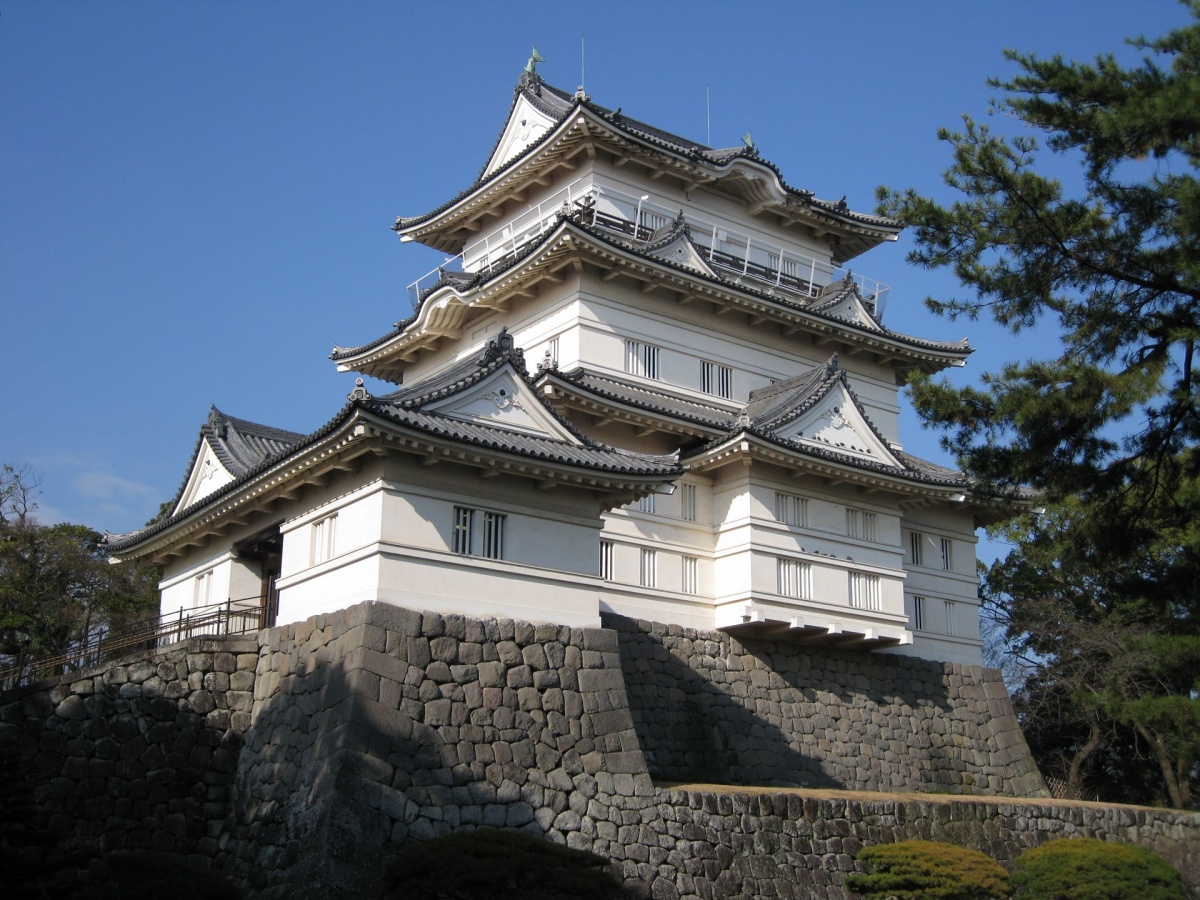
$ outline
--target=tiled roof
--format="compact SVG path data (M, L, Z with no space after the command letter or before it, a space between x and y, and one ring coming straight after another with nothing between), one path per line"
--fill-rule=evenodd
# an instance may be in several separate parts
M860 329L863 333L883 337L915 348L944 353L971 353L965 340L951 342L927 340L891 331L883 327L871 328L843 318L822 313L819 308L755 288L752 284L733 284L718 273L710 275L647 252L648 246L617 237L604 229L583 224L575 217L563 218L560 222L601 243L646 260L719 285L733 293L749 295L772 305L804 313L846 327ZM559 227L548 229L499 265L472 273L444 270L437 283L421 293L411 315L396 323L393 330L365 344L353 347L334 346L330 359L336 362L365 353L401 334L417 319L426 299L448 285L463 294L479 288L504 274L557 236ZM838 282L835 291L857 290L857 286ZM667 246L677 235L666 234L660 240L661 246Z
M760 157L754 146L714 149L663 130L622 114L621 109L612 110L547 84L539 76L523 73L514 90L513 107L521 95L536 108L560 123L576 108L585 108L608 121L612 126L628 135L672 153L698 162L723 167L738 159L752 161L772 171L787 194L825 214L860 226L899 230L900 224L892 218L853 211L846 206L844 198L836 202L817 199L812 192L788 186L776 164ZM397 218L394 229L402 231L433 218L454 206L486 184L497 179L532 153L553 135L552 129L505 163L487 175L487 162L474 183L432 211L416 216ZM502 132L488 157L489 163L502 137Z
M226 415L212 405L208 420L201 429L201 439L206 440L218 458L228 471L236 477L256 467L264 460L287 448L294 446L305 438L302 434L275 428Z
M676 456L646 455L609 447L581 434L543 399L535 395L521 353L505 330L478 355L421 384L375 399L360 386L350 396L349 402L322 428L306 437L237 420L231 420L248 427L237 432L253 430L264 452L270 440L278 440L276 452L261 454L256 464L241 469L234 481L181 511L142 530L122 535L106 535L106 547L113 552L123 551L176 524L206 506L232 494L247 483L289 457L298 455L345 424L355 415L364 413L439 439L563 467L585 469L594 473L656 482L681 476L685 470ZM463 391L507 365L515 377L531 385L531 394L579 443L511 430L502 426L469 421L424 409L426 405ZM280 436L296 438L285 442Z
M554 368L539 374L539 383L545 380L553 380L573 386L598 397L649 412L717 429L730 429L737 423L737 415L719 407L710 405L581 368L561 373Z

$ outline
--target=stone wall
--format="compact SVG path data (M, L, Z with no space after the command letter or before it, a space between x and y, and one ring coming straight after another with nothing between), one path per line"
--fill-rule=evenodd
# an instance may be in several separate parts
M604 624L617 631L633 720L652 775L665 780L885 791L935 791L940 793L1049 796L1032 759L998 671L955 664L939 664L909 657L841 651L699 631L606 615Z
M790 782L870 784L898 772L919 776L921 786L983 791L1017 783L1007 724L989 728L989 713L1002 720L1012 712L990 693L991 675L958 667L909 669L912 660L864 660L848 655L785 660L782 648L616 620L605 630L418 613L384 604L363 604L235 642L182 645L70 680L39 685L0 700L0 744L7 766L16 764L56 822L116 846L153 846L203 854L242 883L252 899L376 896L381 861L393 845L483 825L520 829L611 858L634 894L657 898L848 897L841 885L861 845L922 836L979 847L1002 861L1055 835L1087 835L1145 844L1164 854L1200 886L1200 817L1191 814L988 797L889 796L777 789L708 792L654 784L652 773L718 772ZM894 759L923 746L897 733L904 728L930 736L924 762ZM708 715L717 734L677 737L694 715ZM941 782L925 778L925 767L948 774ZM882 672L887 689L863 681ZM896 723L886 720L887 703L896 702Z
M0 765L9 795L15 789L32 792L38 827L107 849L154 849L215 856L224 827L242 739L250 725L254 671L258 658L258 642L254 637L220 641L194 640L9 692L0 697Z

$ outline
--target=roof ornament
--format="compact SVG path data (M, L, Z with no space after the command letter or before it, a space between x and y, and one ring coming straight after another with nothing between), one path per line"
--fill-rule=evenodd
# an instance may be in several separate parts
M849 208L846 195L843 195L836 205L837 211L842 212L847 212Z
M547 371L552 370L557 368L557 360L552 349L552 345L548 345L538 366L537 371L539 375Z
M523 350L516 347L514 338L508 331L507 326L503 326L495 338L488 342L478 359L478 365L487 366L505 357L509 357L523 368L524 364Z
M347 396L347 400L351 402L362 401L367 401L372 399L372 395L364 388L364 379L360 377L356 379L356 387Z
M207 424L216 438L225 439L227 435L227 423L222 415L216 407L211 405Z
M532 54L529 58L524 68L525 73L531 76L537 76L536 68L538 63L546 60L538 53L535 45L532 49Z
M574 95L574 99L577 101L584 102L590 101L590 96L585 91L583 85L579 85Z
M750 132L747 132L741 139L746 149L751 156L757 157L758 153L758 150Z
M838 355L836 353L831 356L826 365L827 370L830 375L835 375L841 370L840 361Z

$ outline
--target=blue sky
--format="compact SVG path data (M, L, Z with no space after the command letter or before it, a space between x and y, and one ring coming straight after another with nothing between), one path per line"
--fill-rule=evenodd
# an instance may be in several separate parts
M0 3L0 462L31 465L42 477L41 516L119 532L138 527L177 491L210 403L235 416L308 433L338 410L354 383L326 358L333 346L366 343L409 312L404 286L441 261L433 252L400 244L389 228L396 216L425 213L471 183L502 126L513 86L533 44L547 60L538 69L549 82L571 90L581 81L581 34L586 89L595 101L704 142L708 89L713 145L733 146L746 131L791 184L869 211L877 184L936 192L949 155L935 133L965 113L987 119L990 75L1006 75L1003 47L1088 59L1108 50L1135 59L1121 41L1131 35L1157 36L1189 19L1186 8L1171 0L1075 3L720 2L555 4L362 2L30 2ZM923 311L922 298L954 294L953 280L907 266L904 239L854 261L854 270L894 286L885 323L894 330L932 338L969 337L978 351L958 378L966 380L1036 350L1039 334L1011 337L988 323L938 320ZM909 450L948 463L936 439L908 416L902 435ZM993 116L997 131L1018 123Z

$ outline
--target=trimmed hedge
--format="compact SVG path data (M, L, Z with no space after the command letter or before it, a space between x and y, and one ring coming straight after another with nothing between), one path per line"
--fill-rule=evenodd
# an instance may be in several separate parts
M904 841L899 843L870 846L862 849L855 859L871 865L871 874L855 874L847 879L846 886L869 900L897 897L903 900L1001 900L1010 896L1011 888L1007 872L996 862L981 852L950 844L928 841Z
M449 835L405 847L384 867L384 900L405 900L417 897L444 900L615 900L623 896L619 881L609 872L609 860L588 852L568 848L523 832L481 829Z
M1187 900L1179 872L1155 853L1139 846L1107 842L1089 838L1054 840L1022 853L1017 859L1012 880L1017 889L1016 897L1026 900L1091 900L1098 897L1107 900Z

